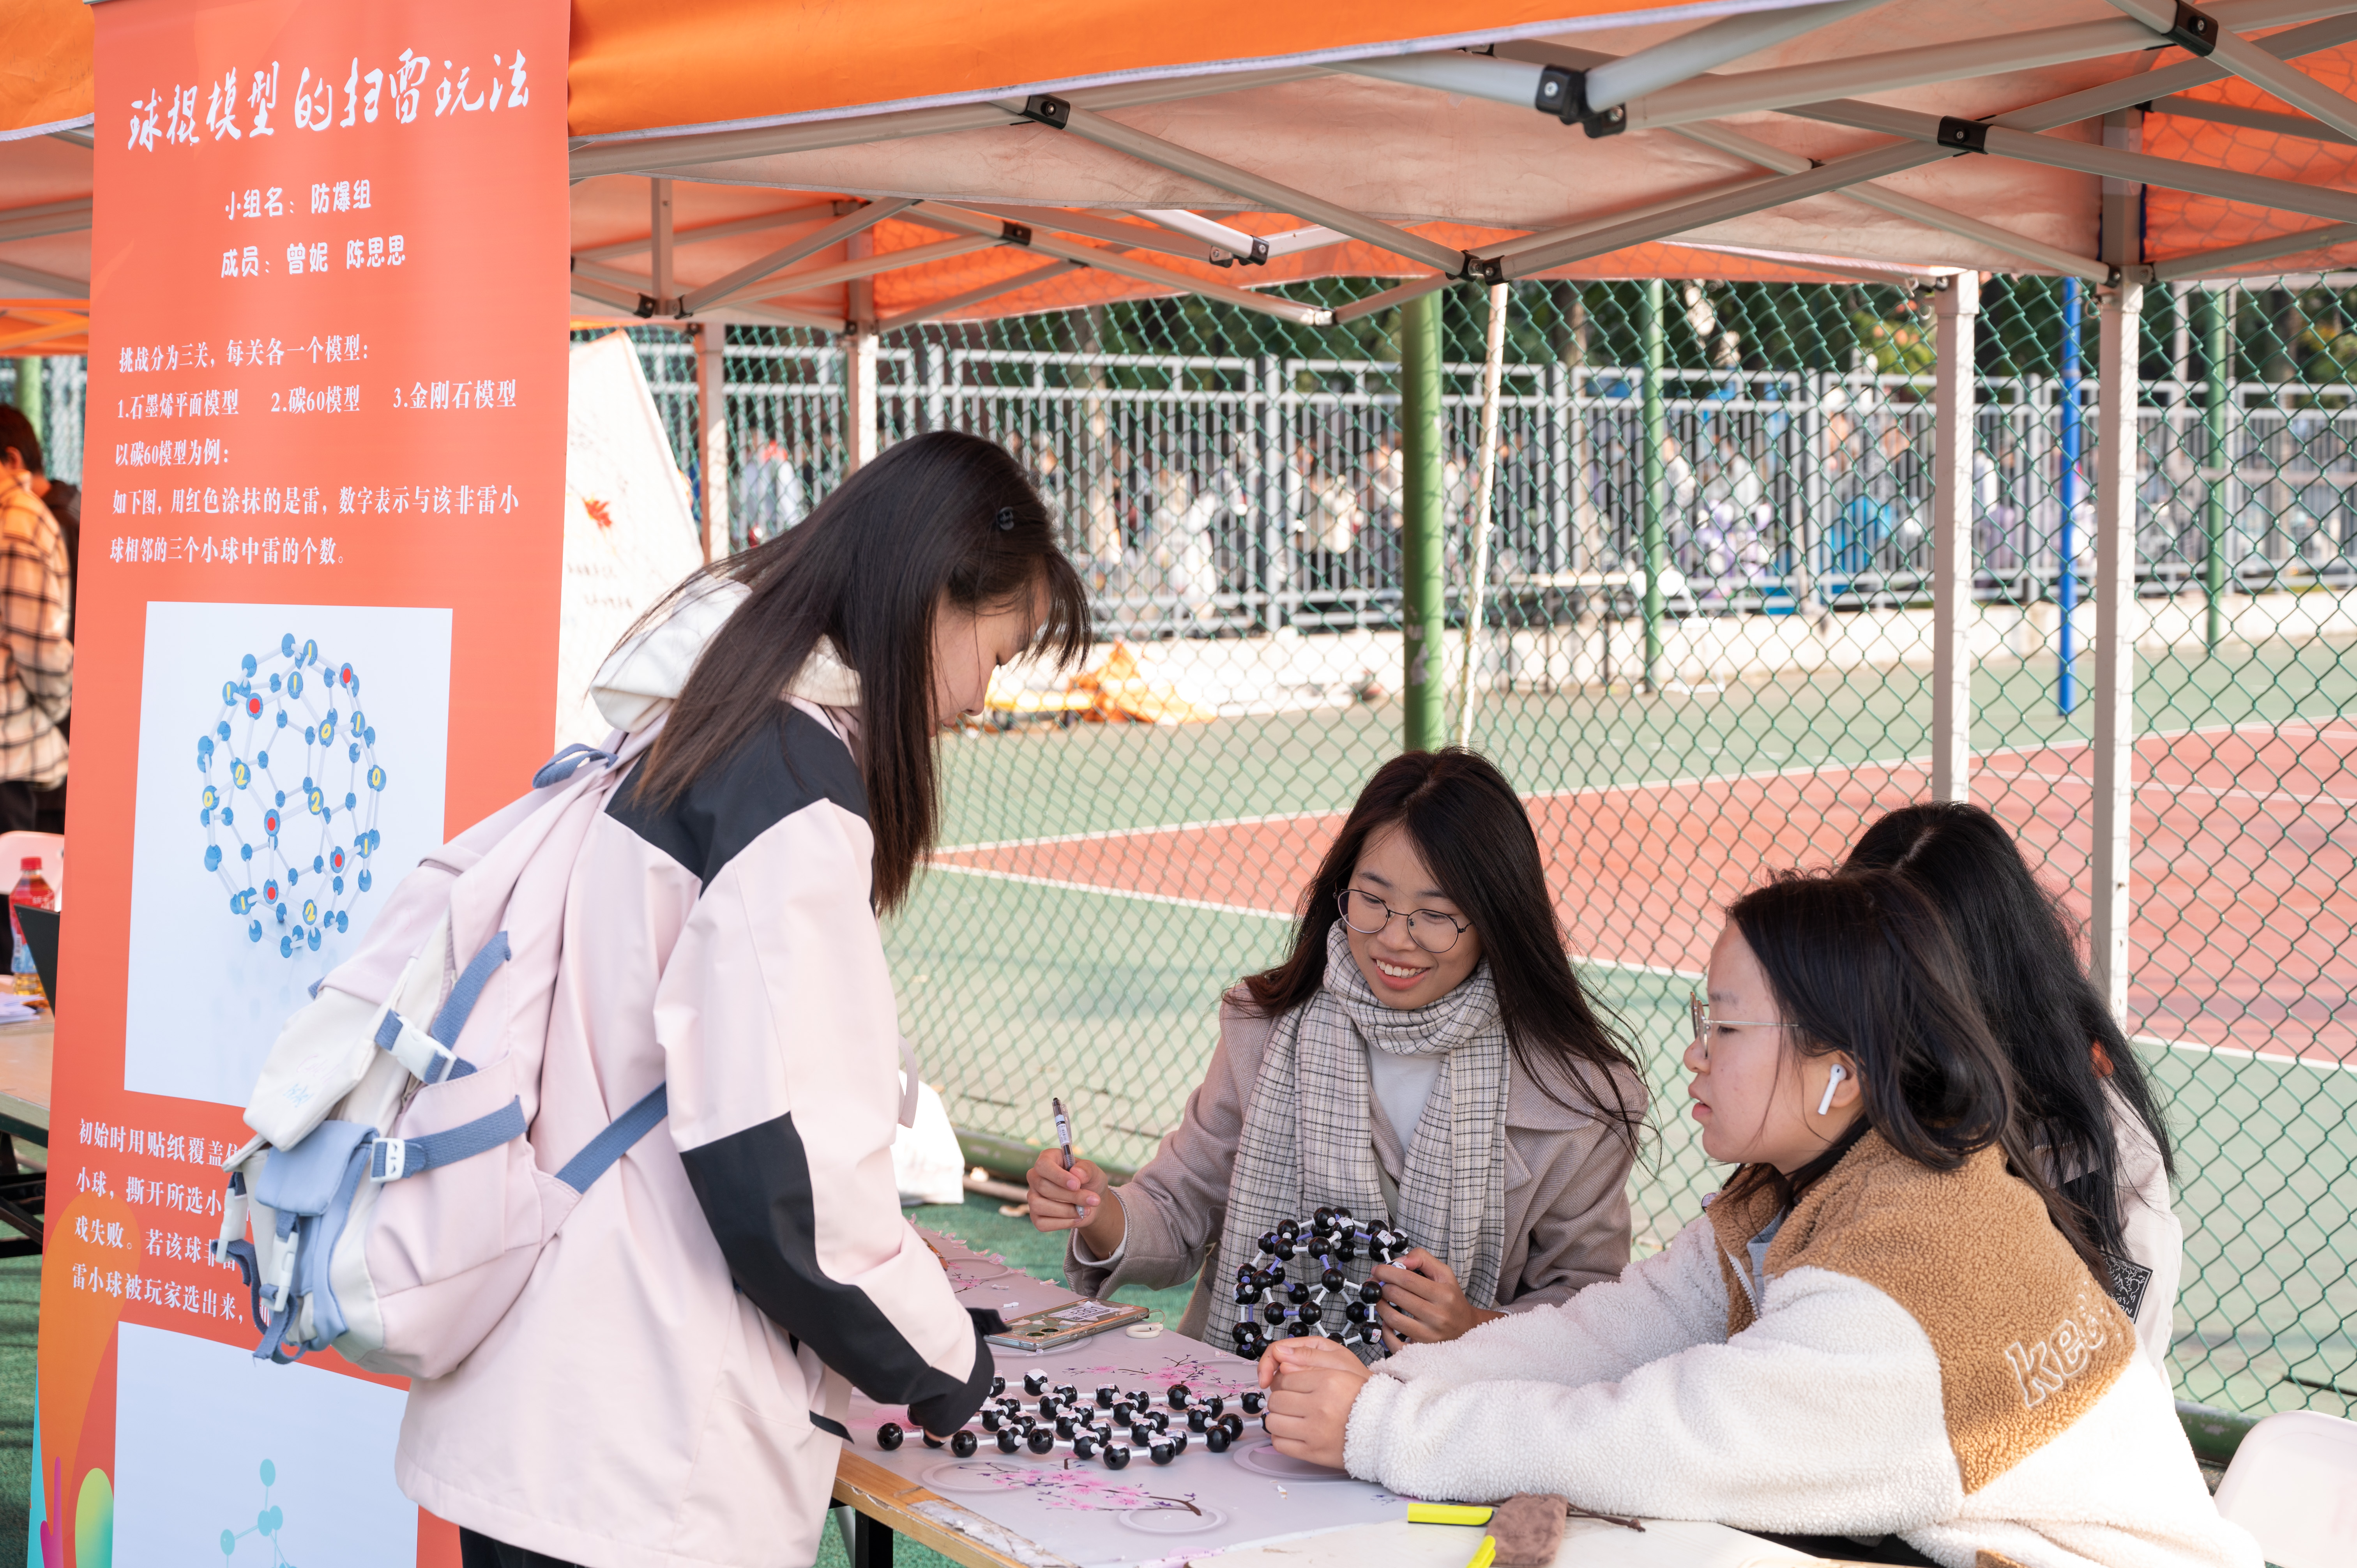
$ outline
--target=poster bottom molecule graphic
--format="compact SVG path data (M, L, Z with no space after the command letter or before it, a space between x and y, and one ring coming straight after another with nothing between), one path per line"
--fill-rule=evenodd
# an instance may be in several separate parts
M443 609L155 602L148 607L140 731L124 1088L242 1105L281 1023L301 1004L307 987L351 950L386 890L445 836L443 790L450 691L449 612Z
M227 1568L290 1568L330 1560L345 1568L414 1568L417 1512L393 1483L393 1462L404 1397L396 1390L308 1367L270 1367L236 1347L127 1323L119 1329L113 1561L119 1563L223 1564Z

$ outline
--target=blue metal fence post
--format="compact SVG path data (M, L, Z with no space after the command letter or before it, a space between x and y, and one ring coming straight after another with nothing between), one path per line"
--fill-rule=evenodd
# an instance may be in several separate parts
M2060 362L2060 467L2058 496L2061 510L2057 594L2059 614L2056 698L2059 714L2069 716L2077 705L2074 661L2077 650L2072 619L2079 590L2075 564L2077 536L2075 514L2080 494L2080 466L2083 446L2081 328L2082 324L2082 284L2078 278L2063 279L2062 331Z

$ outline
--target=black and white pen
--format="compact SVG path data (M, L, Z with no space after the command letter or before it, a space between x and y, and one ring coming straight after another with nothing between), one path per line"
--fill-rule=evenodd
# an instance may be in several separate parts
M1056 1133L1060 1150L1063 1168L1068 1171L1074 1167L1074 1159L1069 1118L1059 1098L1051 1098L1051 1103Z

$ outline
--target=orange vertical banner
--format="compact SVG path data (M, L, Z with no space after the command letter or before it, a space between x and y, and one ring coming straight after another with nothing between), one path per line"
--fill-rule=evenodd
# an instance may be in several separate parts
M256 1362L250 1293L205 1251L221 1229L221 1158L247 1138L239 1113L280 1024L356 942L393 883L445 838L523 791L551 735L560 591L566 372L565 5L398 0L361 6L322 0L114 0L97 8L92 315L68 845L42 1303L34 1537L45 1568L170 1561L409 1564L454 1557L450 1534L400 1497L391 1473L403 1389L322 1353L289 1368Z

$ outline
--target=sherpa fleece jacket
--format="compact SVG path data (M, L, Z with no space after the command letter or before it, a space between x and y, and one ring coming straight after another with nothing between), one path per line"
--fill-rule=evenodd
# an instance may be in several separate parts
M413 1385L395 1463L404 1492L441 1518L550 1558L596 1568L768 1568L813 1560L843 1443L846 1380L939 1431L959 1426L980 1404L993 1360L938 1262L900 1213L890 1154L901 1099L897 1009L870 899L872 841L843 715L856 677L823 655L806 666L767 723L668 807L648 802L626 779L589 833L548 918L564 925L537 1123L551 1149L574 1149L660 1082L668 1085L669 1117L583 1195L509 1313L454 1372ZM597 699L610 722L633 732L655 724L742 589L730 585L704 595L601 671Z
M1767 1249L1755 1296L1748 1245L1777 1215L1778 1197L1764 1183L1746 1198L1721 1198L1661 1252L1557 1306L1493 1321L1450 1343L1412 1346L1375 1369L1349 1415L1345 1459L1351 1474L1413 1496L1474 1500L1546 1491L1606 1512L1696 1520L1767 1531L1877 1537L1893 1532L1949 1568L2260 1568L2255 1542L2216 1513L2163 1383L2137 1348L2129 1325L1994 1148L1943 1174L1915 1164L1870 1132L1792 1208Z

